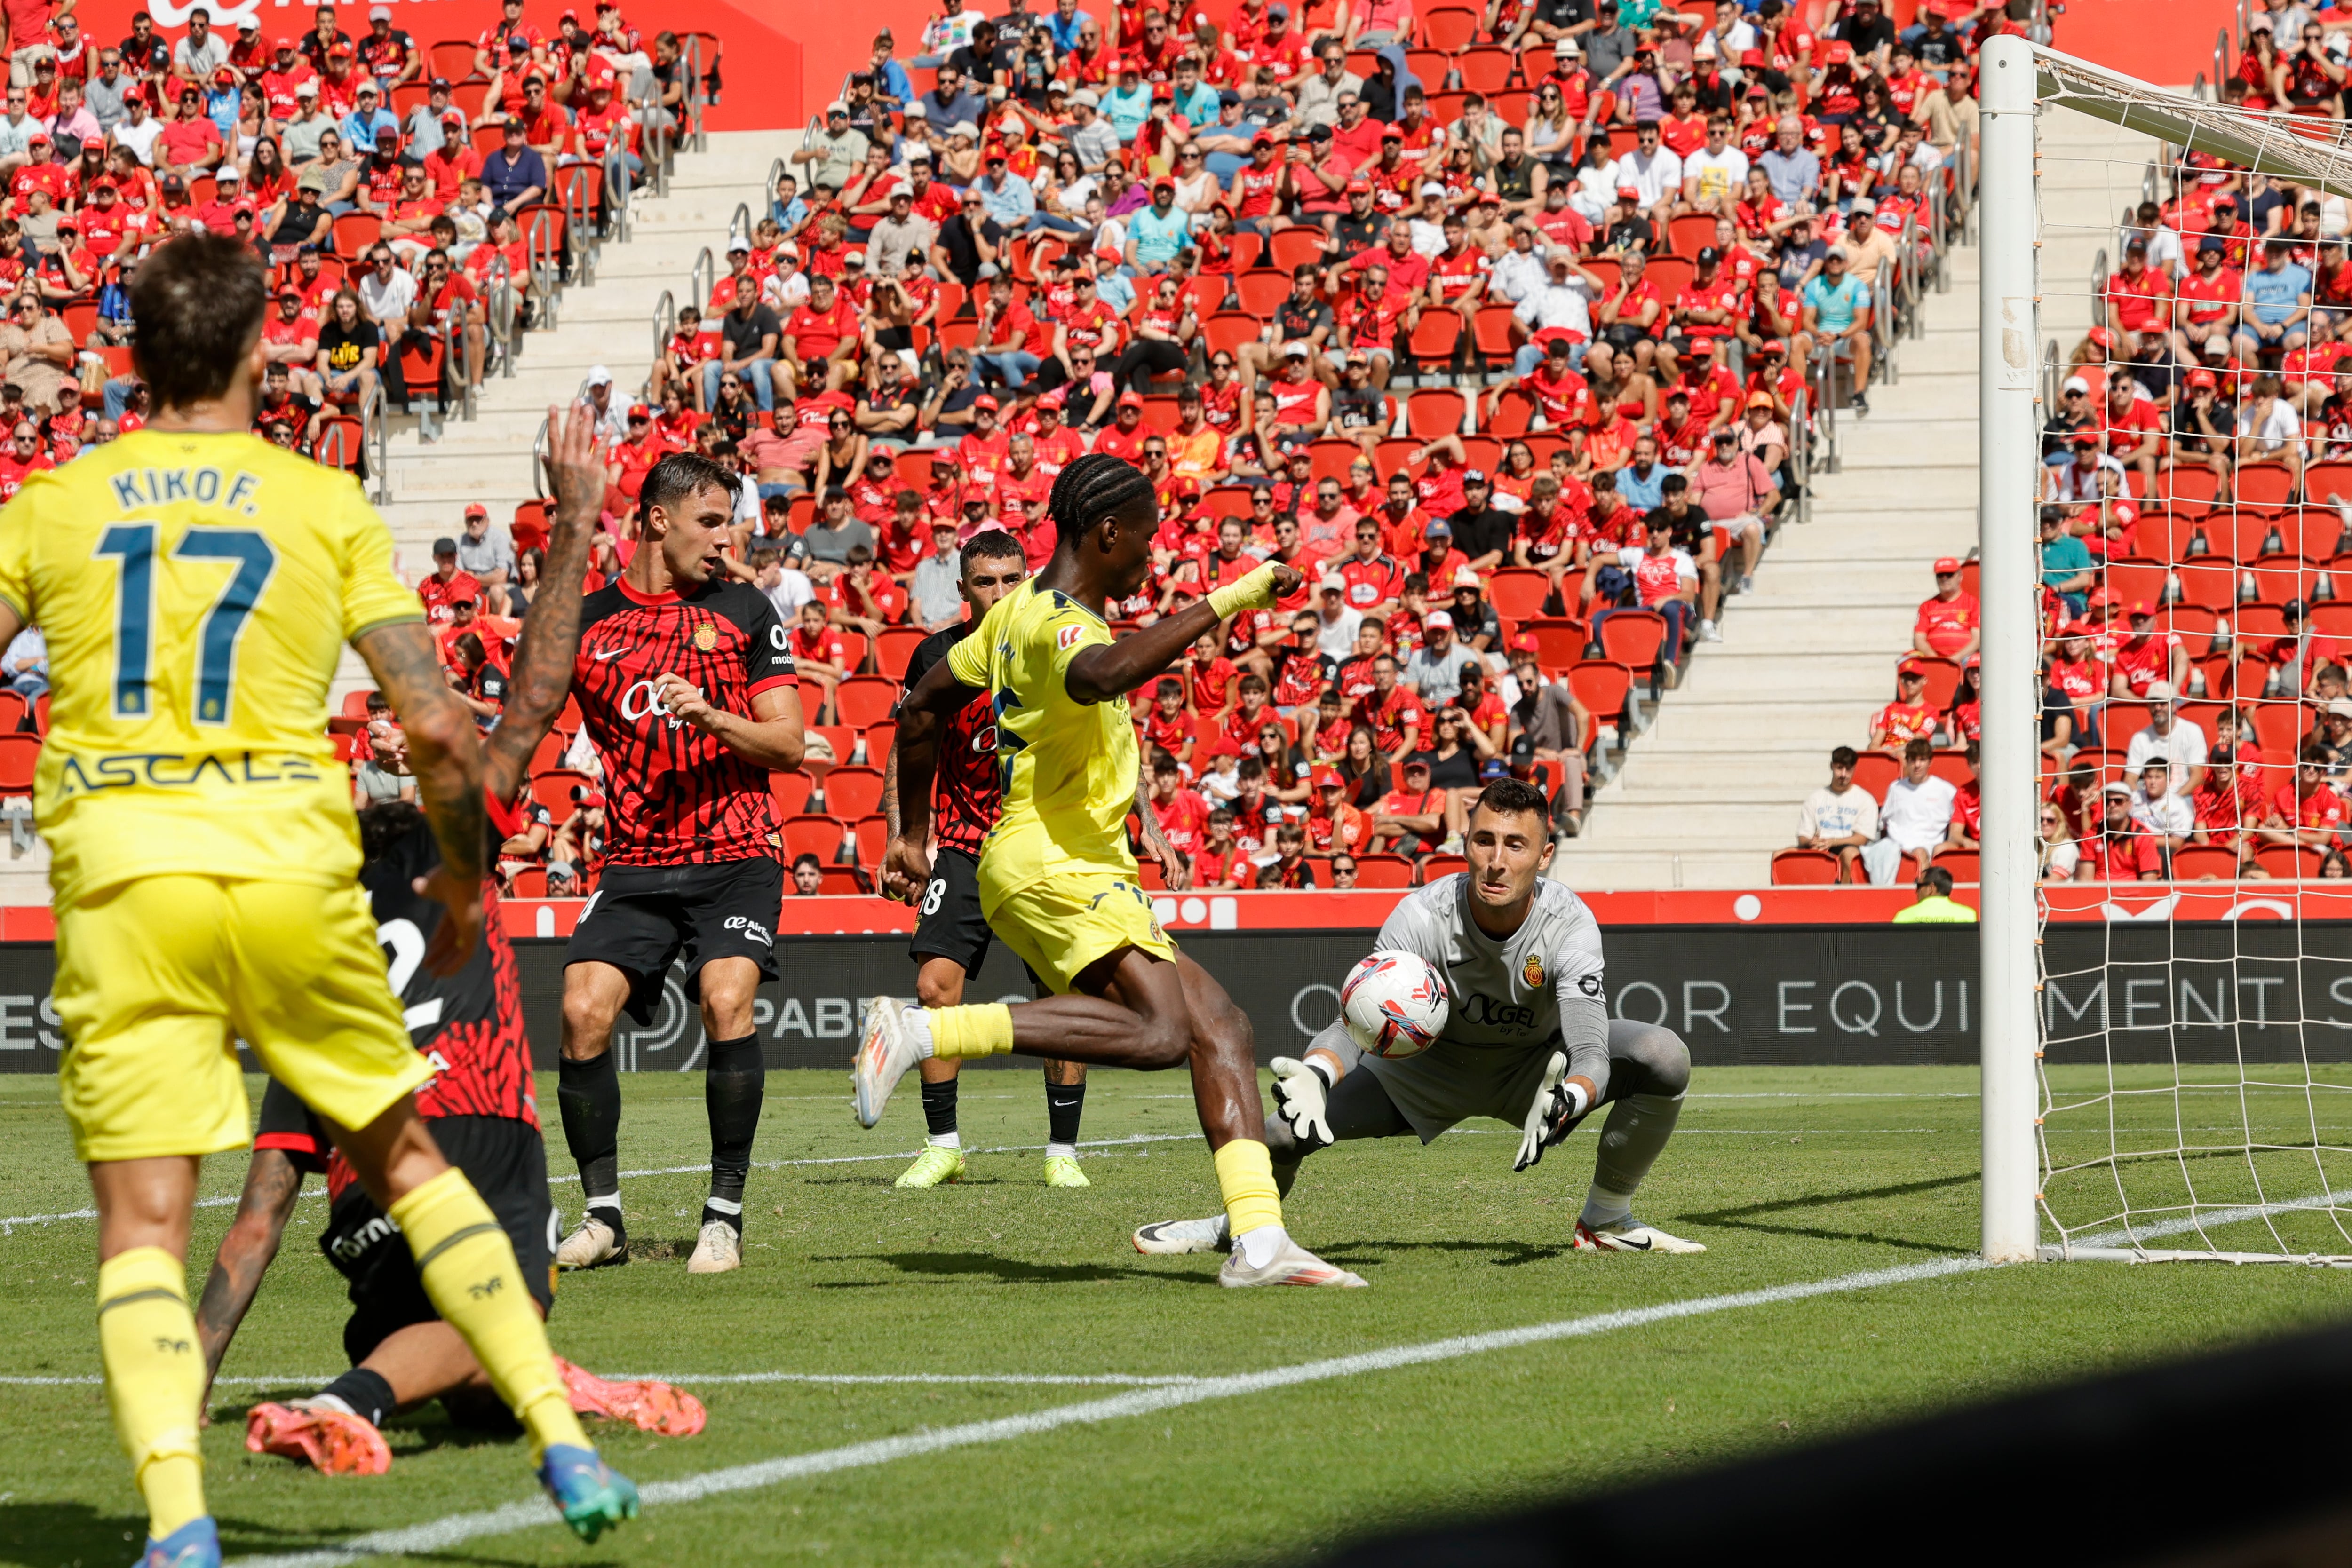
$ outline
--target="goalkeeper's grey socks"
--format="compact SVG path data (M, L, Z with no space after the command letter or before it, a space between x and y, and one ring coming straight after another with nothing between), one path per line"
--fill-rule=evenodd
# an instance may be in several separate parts
M586 1061L562 1060L559 1073L559 1108L568 1149L581 1175L587 1207L601 1211L597 1217L619 1234L623 1234L617 1171L617 1136L622 1104L614 1055L609 1051Z
M742 1199L763 1099L765 1068L760 1040L756 1034L740 1039L709 1042L706 1070L706 1104L711 1140L711 1192L699 1224L720 1218L740 1232Z
M958 1121L958 1096L959 1078L950 1078L939 1082L922 1082L919 1086L921 1102L927 1126L927 1144L950 1149L960 1149Z
M1599 1140L1591 1191L1580 1218L1588 1227L1621 1221L1630 1214L1631 1200L1670 1137L1678 1120L1682 1097L1635 1093L1613 1103Z

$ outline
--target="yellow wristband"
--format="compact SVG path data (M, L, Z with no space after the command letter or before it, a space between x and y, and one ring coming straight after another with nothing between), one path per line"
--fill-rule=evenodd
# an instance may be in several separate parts
M1209 596L1209 603L1220 620L1227 619L1241 610L1261 608L1274 601L1275 567L1269 563L1259 567L1235 582L1213 591Z

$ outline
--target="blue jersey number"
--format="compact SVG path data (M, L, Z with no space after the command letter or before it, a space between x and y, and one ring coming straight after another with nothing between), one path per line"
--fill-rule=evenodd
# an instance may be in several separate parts
M240 635L275 568L275 552L264 536L250 529L190 528L173 554L182 560L230 560L238 564L205 616L198 643L194 721L205 725L227 724L232 704L235 659ZM101 537L95 556L121 559L114 710L119 716L145 716L150 711L154 614L154 559L158 527L144 522L112 525Z

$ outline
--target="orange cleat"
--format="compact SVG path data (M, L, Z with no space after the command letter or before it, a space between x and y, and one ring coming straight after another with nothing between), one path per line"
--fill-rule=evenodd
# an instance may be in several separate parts
M553 1358L576 1413L630 1422L640 1430L658 1435L683 1437L698 1434L707 1423L707 1409L695 1396L658 1380L618 1381L602 1379L559 1356Z
M393 1458L379 1428L357 1415L331 1407L263 1403L249 1411L246 1445L249 1452L275 1454L306 1462L324 1475L380 1475L387 1472Z

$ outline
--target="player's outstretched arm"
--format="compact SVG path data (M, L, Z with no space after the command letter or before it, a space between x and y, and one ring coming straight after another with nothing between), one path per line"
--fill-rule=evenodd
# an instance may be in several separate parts
M205 1364L206 1396L234 1335L257 1293L263 1277L277 1254L304 1176L281 1149L255 1149L233 1224L223 1239L206 1281L194 1318Z
M510 803L526 784L530 759L562 709L569 692L579 640L583 580L591 535L597 522L605 483L604 470L596 456L593 421L562 406L549 410L550 451L546 460L557 497L539 585L520 639L500 723L484 741L483 786L495 799Z
M1092 705L1122 697L1167 672L1196 641L1240 611L1265 608L1298 591L1305 580L1297 570L1281 562L1267 562L1235 582L1139 632L1108 643L1082 648L1069 662L1064 681L1072 700Z
M483 916L482 873L486 831L480 739L473 718L457 700L442 678L431 635L421 620L390 622L364 631L353 643L403 727L421 802L436 840L441 863L415 890L443 904L446 915L428 944L425 963L436 974L453 974L471 954L479 936Z

